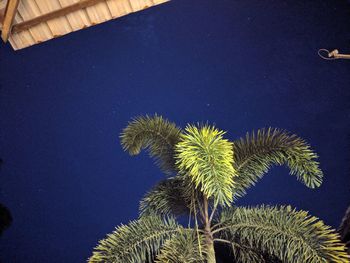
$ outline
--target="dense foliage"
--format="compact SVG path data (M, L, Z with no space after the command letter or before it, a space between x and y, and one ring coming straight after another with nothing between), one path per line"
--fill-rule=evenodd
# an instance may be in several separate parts
M182 263L216 262L214 244L224 244L230 247L235 262L328 262L349 262L349 257L336 232L317 218L304 211L298 211L288 206L237 207L234 201L245 194L247 189L252 186L275 165L286 165L294 176L308 187L315 188L321 185L323 175L316 160L317 156L306 142L298 137L282 130L271 128L259 130L233 142L224 138L225 133L212 126L206 125L189 125L183 130L167 120L157 115L136 118L126 127L121 135L123 148L133 156L145 148L168 177L159 183L145 195L140 204L140 218L120 227L99 242L88 262L127 263L145 262ZM187 227L177 224L176 217L180 215L187 215L190 219Z

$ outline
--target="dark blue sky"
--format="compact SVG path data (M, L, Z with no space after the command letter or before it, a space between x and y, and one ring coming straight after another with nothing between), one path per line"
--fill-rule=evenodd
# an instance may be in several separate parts
M184 126L187 122L208 121L228 131L228 137L233 140L254 129L269 126L287 129L307 139L320 156L321 167L325 174L324 184L317 190L309 190L291 177L285 168L276 168L241 200L239 204L289 204L308 211L336 227L350 202L349 158L350 154L349 122L350 118L350 61L323 61L316 55L319 48L336 48L350 53L350 3L344 0L310 1L253 0L249 1L225 0L174 0L169 3L16 52L7 45L0 45L0 123L1 127L0 156L5 162L0 173L1 202L11 209L14 219L13 225L0 239L0 258L5 262L43 262L58 263L83 262L90 254L93 246L117 225L135 218L139 200L150 187L163 177L146 154L133 158L124 153L119 144L118 134L131 118L137 115L156 112Z

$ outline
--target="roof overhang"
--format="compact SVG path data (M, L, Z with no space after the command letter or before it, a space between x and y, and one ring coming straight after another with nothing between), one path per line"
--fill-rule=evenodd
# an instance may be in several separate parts
M9 41L15 50L20 49L36 44L88 27L138 11L169 1L170 0L6 0L0 0L0 17L1 37L5 43Z

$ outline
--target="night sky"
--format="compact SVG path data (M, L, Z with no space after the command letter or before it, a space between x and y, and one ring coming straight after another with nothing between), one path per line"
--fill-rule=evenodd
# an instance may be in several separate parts
M0 257L4 263L30 262L71 263L86 261L97 242L119 224L137 218L139 200L150 187L164 177L145 153L132 158L121 149L118 136L131 118L138 115L158 113L182 126L189 122L208 121L227 131L227 138L234 140L251 130L270 126L286 129L306 139L320 156L321 167L326 175L323 185L318 190L310 190L301 184L283 167L275 168L239 201L239 205L270 204L290 204L300 209L308 210L333 227L337 227L350 201L350 104L350 60L326 61L319 58L316 51L320 48L337 49L350 53L350 3L344 0L306 1L256 0L174 0L168 3L19 51L14 52L9 45L0 44L0 158L4 159L0 174L0 201L11 210L14 224L0 237Z

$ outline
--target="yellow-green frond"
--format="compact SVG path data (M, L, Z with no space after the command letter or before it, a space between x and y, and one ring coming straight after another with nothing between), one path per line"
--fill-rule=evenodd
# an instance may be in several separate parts
M232 200L233 176L236 174L233 166L233 146L231 142L223 138L224 132L217 129L215 127L206 125L197 127L198 126L188 125L181 137L180 142L175 146L176 158L176 164L181 171L188 173L197 188L200 188L201 190L208 198L213 197L215 202L221 205L229 204Z

